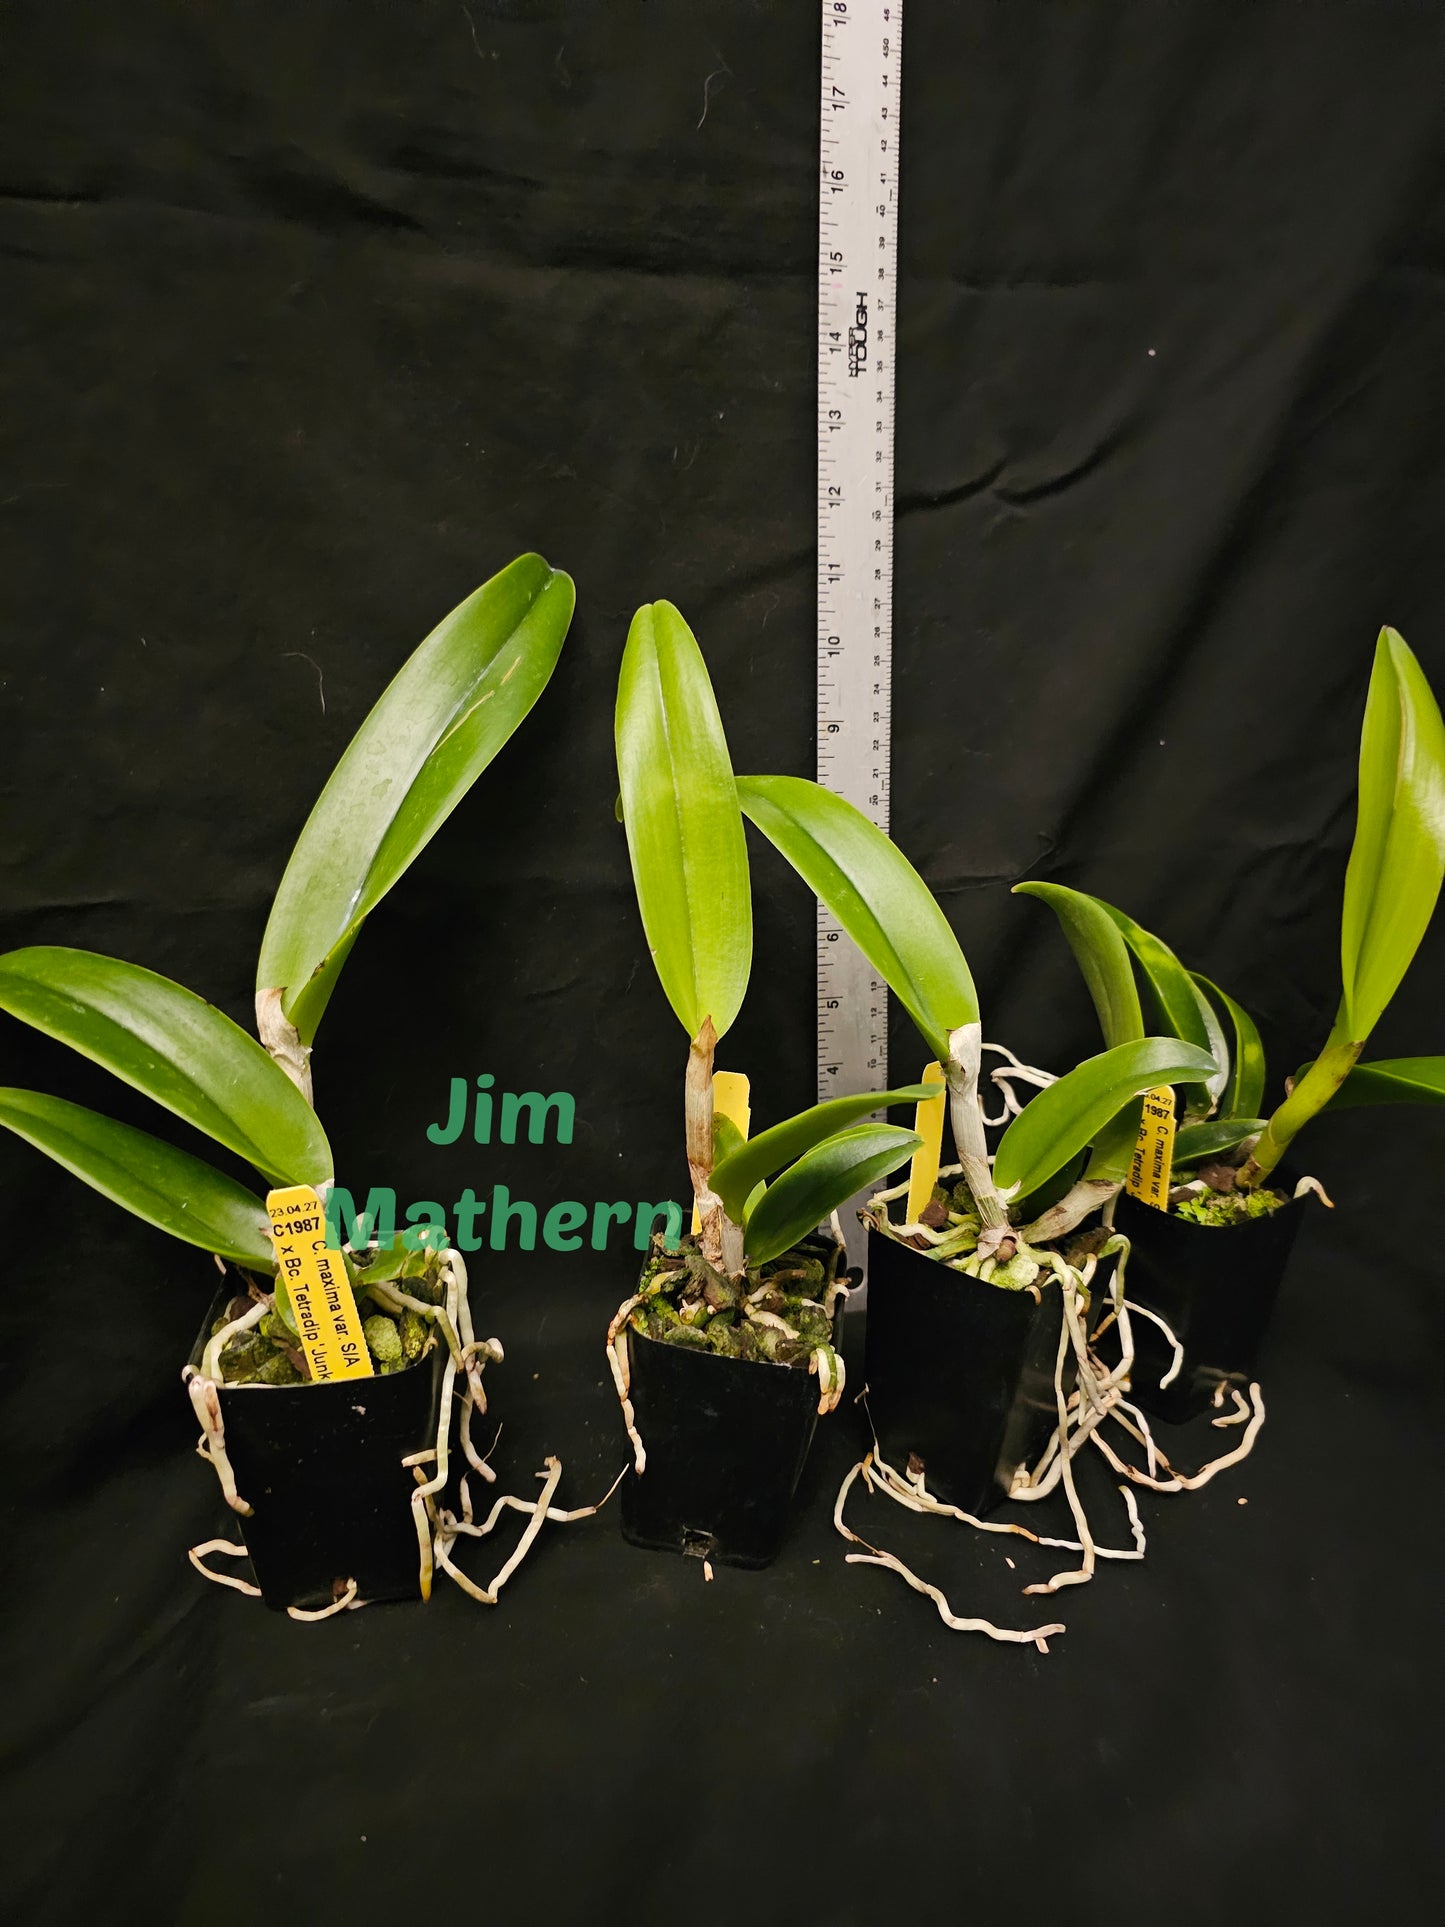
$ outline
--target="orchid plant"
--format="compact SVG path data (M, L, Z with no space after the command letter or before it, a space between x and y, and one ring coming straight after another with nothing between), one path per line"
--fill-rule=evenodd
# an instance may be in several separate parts
M677 608L664 601L640 607L631 625L621 667L616 710L619 804L645 936L661 986L689 1041L684 1094L684 1142L696 1210L697 1236L676 1253L656 1245L638 1292L619 1310L608 1333L609 1354L641 1466L641 1447L630 1420L625 1323L647 1336L752 1360L807 1365L820 1374L825 1410L842 1391L842 1367L831 1343L840 1239L826 1261L801 1247L848 1197L905 1161L921 1142L916 1133L864 1120L881 1105L927 1097L940 1087L924 1085L821 1102L746 1141L714 1103L714 1055L742 1006L752 960L751 882L738 789L714 693L697 641Z
M1215 1060L1194 1042L1167 1035L1123 1037L1043 1088L1015 1115L990 1159L980 1089L983 1026L973 978L957 940L929 888L894 843L846 800L804 778L742 777L737 787L743 811L806 881L903 1004L946 1074L951 1125L965 1194L949 1209L947 1227L906 1226L905 1235L918 1236L954 1267L1011 1289L1034 1283L1039 1267L1037 1249L1072 1231L1114 1191L1126 1172L1134 1144L1133 1100L1149 1089L1212 1074ZM1060 1199L1047 1196L1050 1185L1087 1151L1086 1175Z
M1445 724L1417 660L1397 632L1386 627L1378 639L1360 741L1358 818L1345 881L1341 936L1342 992L1333 1026L1319 1057L1297 1071L1273 1113L1262 1114L1267 1074L1261 1035L1248 1012L1216 984L1184 967L1167 944L1103 901L1057 884L1033 882L1016 887L1047 902L1058 916L1093 998L1107 1044L1115 1045L1144 1031L1135 970L1141 974L1158 1027L1205 1050L1214 1062L1210 1074L1186 1087L1183 1121L1174 1145L1174 1170L1189 1175L1170 1195L1184 1216L1205 1224L1226 1224L1268 1211L1281 1200L1268 1183L1298 1134L1321 1111L1384 1103L1445 1104L1445 1056L1359 1061L1367 1043L1403 979L1435 910L1445 872Z
M906 1186L874 1195L864 1216L874 1228L988 1287L1036 1293L1057 1282L1063 1310L1054 1370L1057 1426L1037 1465L1018 1467L1009 1497L1033 1503L1062 1488L1078 1537L1043 1539L1016 1522L981 1521L934 1496L920 1470L887 1464L878 1443L845 1477L835 1503L834 1526L855 1547L849 1562L883 1565L933 1601L946 1626L1041 1648L1064 1627L1056 1623L1017 1630L954 1614L943 1593L846 1524L845 1503L856 1479L912 1512L939 1515L1079 1553L1080 1563L1024 1590L1044 1594L1091 1579L1101 1558L1142 1559L1145 1540L1133 1498L1125 1486L1133 1549L1100 1546L1075 1483L1074 1460L1086 1445L1096 1446L1131 1483L1137 1477L1106 1436L1106 1421L1140 1437L1127 1394L1134 1349L1123 1273L1128 1241L1105 1230L1068 1238L1119 1187L1133 1152L1139 1095L1163 1084L1191 1084L1215 1073L1215 1059L1198 1044L1169 1035L1128 1036L1054 1080L1026 1072L1043 1086L1012 1118L990 1158L980 1084L983 1043L979 1001L966 960L939 905L901 850L847 801L803 778L750 776L737 782L741 808L810 886L899 999L945 1072L960 1184L935 1191L921 1221L893 1223L887 1206ZM1234 1454L1185 1479L1175 1475L1150 1441L1149 1468L1136 1481L1170 1491L1211 1478ZM1090 1331L1088 1313L1091 1293L1107 1278L1109 1311ZM1112 1325L1121 1353L1113 1364L1100 1355L1099 1338ZM1083 1176L1070 1183L1075 1165L1086 1156ZM1068 1369L1071 1357L1079 1388L1071 1392Z
M524 720L549 680L569 628L575 597L570 578L529 553L483 584L434 629L391 682L342 756L300 835L271 910L260 954L256 1003L259 1043L196 992L137 964L79 949L41 945L0 956L0 1008L94 1062L253 1168L267 1187L312 1186L323 1201L335 1175L332 1150L312 1103L311 1049L323 1012L362 925ZM143 1221L241 1268L245 1284L214 1325L199 1371L187 1373L190 1395L229 1504L244 1513L225 1455L216 1388L225 1383L288 1384L303 1379L295 1319L276 1262L265 1201L209 1160L77 1103L31 1090L2 1089L0 1123ZM480 1370L501 1347L474 1337L459 1256L398 1247L345 1259L365 1311L364 1333L377 1371L403 1370L443 1336L449 1352L436 1453L438 1475L417 1491L424 1504L445 1480L453 1378L464 1377L462 1441L474 1469L494 1477L469 1445L470 1414L486 1409ZM430 1539L418 1510L423 1597L431 1585Z

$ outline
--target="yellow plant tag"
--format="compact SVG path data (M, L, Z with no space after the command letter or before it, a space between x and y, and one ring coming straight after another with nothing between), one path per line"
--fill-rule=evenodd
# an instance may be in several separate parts
M715 1070L712 1081L714 1114L726 1117L736 1128L744 1141L749 1137L750 1117L750 1085L748 1077L741 1073ZM701 1230L700 1216L694 1203L691 1229L694 1236Z
M1176 1124L1174 1091L1166 1086L1149 1091L1144 1096L1140 1128L1126 1185L1127 1193L1163 1211L1168 1205Z
M353 1292L340 1252L327 1250L325 1214L315 1188L302 1185L268 1191L267 1207L277 1254L279 1277L287 1286L309 1378L318 1382L361 1379L375 1375Z
M915 1225L929 1202L938 1179L947 1096L946 1088L935 1098L921 1101L916 1105L914 1129L924 1140L911 1162L905 1222ZM919 1082L945 1084L945 1076L940 1063L932 1062L924 1069Z

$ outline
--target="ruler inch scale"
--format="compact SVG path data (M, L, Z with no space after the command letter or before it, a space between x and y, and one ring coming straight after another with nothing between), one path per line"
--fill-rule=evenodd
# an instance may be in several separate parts
M895 343L902 5L895 0L822 0L819 204L818 392L817 780L850 801L884 832L889 828L894 484ZM866 960L820 903L817 922L817 1082L819 1099L888 1086L887 990Z

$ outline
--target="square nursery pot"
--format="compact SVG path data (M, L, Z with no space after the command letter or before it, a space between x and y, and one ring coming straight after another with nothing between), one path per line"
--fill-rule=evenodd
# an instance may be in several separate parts
M1040 1456L1057 1424L1054 1376L1064 1308L1059 1290L1044 1288L1037 1300L1031 1291L1008 1291L952 1269L869 1227L865 1373L870 1418L884 1458L900 1472L919 1461L932 1495L978 1517L1005 1499L1017 1469ZM1064 1393L1073 1391L1076 1368L1071 1349L1064 1370ZM1097 1281L1092 1296L1096 1310L1104 1296Z
M361 1602L419 1598L419 1549L410 1499L416 1483L403 1458L434 1445L446 1349L439 1345L406 1371L373 1377L358 1384L236 1385L217 1387L227 1450L240 1496L254 1508L252 1516L230 1515L241 1530L264 1602L274 1609L324 1607L354 1577ZM230 1297L220 1292L191 1354L191 1365L198 1370L211 1327Z
M1184 1362L1174 1381L1161 1392L1160 1381L1172 1363L1174 1352L1159 1329L1146 1319L1132 1320L1135 1354L1130 1397L1154 1417L1180 1424L1210 1408L1220 1384L1245 1387L1255 1375L1256 1362L1301 1221L1301 1201L1291 1199L1270 1216L1229 1227L1201 1226L1122 1194L1116 1206L1115 1227L1131 1239L1126 1271L1126 1298L1164 1317L1184 1348ZM1293 1183L1281 1177L1287 1192Z
M621 1529L629 1544L687 1554L754 1570L773 1563L786 1537L792 1502L818 1421L819 1379L805 1368L732 1358L673 1345L638 1334L629 1324L627 1331L632 1407L648 1460L643 1475L629 1470L621 1491ZM840 1301L834 1319L834 1346L841 1342L843 1306Z

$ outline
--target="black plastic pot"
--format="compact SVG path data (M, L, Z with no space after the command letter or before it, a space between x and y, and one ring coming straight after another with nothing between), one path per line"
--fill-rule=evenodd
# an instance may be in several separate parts
M1156 1326L1142 1317L1132 1320L1135 1354L1130 1397L1152 1415L1169 1422L1184 1422L1209 1408L1220 1384L1244 1386L1254 1377L1256 1362L1302 1218L1300 1202L1292 1200L1268 1216L1230 1227L1200 1226L1124 1195L1116 1203L1115 1224L1132 1242L1126 1270L1126 1297L1163 1317L1184 1347L1184 1363L1174 1381L1161 1392L1160 1381L1172 1363L1174 1352Z
M804 1368L730 1358L649 1338L629 1328L630 1397L648 1460L643 1475L629 1472L621 1492L621 1529L628 1542L644 1548L684 1553L743 1568L763 1568L775 1559L785 1539L792 1502L813 1437L820 1394L818 1378ZM841 1337L842 1304L833 1324L835 1346Z
M1038 1458L1058 1422L1054 1380L1063 1311L1061 1292L1050 1283L1040 1293L1006 1290L967 1276L869 1228L865 1371L869 1412L884 1458L901 1472L920 1461L931 1494L978 1516L1003 1501L1018 1467ZM1075 1367L1071 1349L1065 1362L1064 1391L1072 1391Z
M419 1598L419 1548L410 1499L416 1483L403 1458L434 1445L445 1350L440 1346L404 1372L375 1376L358 1384L238 1385L217 1388L227 1448L239 1495L253 1507L253 1516L231 1515L242 1533L266 1605L276 1608L325 1606L354 1578L359 1599L370 1602ZM198 1369L212 1324L229 1300L223 1291L213 1304L190 1361Z

